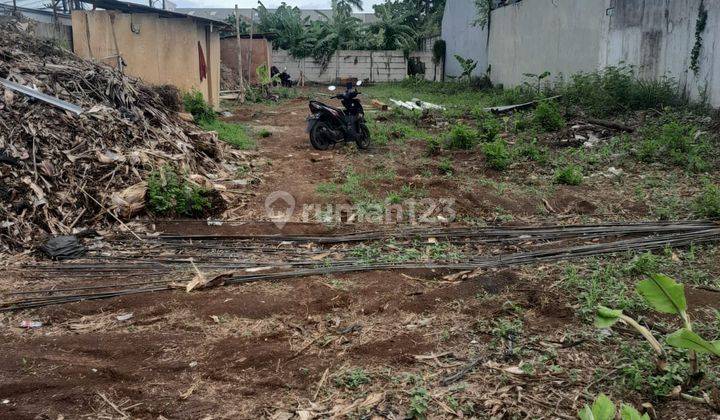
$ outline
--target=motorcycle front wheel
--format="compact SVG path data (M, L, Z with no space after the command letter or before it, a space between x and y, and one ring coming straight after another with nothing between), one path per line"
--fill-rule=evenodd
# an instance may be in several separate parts
M327 150L330 146L332 142L329 134L331 130L327 124L322 121L318 121L314 126L310 132L310 142L314 149L319 150Z
M356 143L359 149L363 149L364 150L369 148L371 143L371 137L370 132L368 128L365 123L359 123L359 131L357 139L356 138Z

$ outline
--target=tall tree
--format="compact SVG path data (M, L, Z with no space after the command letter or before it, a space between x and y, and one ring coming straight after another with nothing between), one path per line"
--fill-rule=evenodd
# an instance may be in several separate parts
M413 9L401 11L395 10L391 7L379 7L375 6L375 13L378 19L370 25L370 30L378 36L379 45L379 49L393 50L398 49L411 49L416 44L417 38L417 33L413 28L413 20L416 19Z

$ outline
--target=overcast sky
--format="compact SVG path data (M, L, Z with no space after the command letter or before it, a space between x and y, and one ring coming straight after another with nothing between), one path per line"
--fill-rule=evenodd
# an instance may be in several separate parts
M170 0L175 2L178 7L205 8L232 8L236 4L242 8L249 8L258 6L257 0ZM296 6L302 9L329 9L330 5L330 0L284 0L289 5ZM372 5L381 3L385 0L363 0L364 11L372 13ZM282 0L267 0L262 3L269 8L274 8L281 4Z

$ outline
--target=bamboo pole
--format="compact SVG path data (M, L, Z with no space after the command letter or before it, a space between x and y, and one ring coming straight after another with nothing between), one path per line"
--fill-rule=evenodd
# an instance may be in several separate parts
M240 34L240 15L237 3L235 6L235 27L236 31L237 53L237 64L239 80L239 90L238 99L240 103L245 103L245 84L243 80L242 63L241 41Z

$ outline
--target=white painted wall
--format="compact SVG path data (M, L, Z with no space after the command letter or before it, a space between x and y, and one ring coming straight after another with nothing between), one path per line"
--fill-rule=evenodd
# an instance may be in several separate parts
M487 28L482 28L472 25L477 16L474 0L447 0L443 17L441 38L446 41L446 51L445 72L446 76L459 77L462 73L462 69L454 56L458 55L466 59L474 59L478 64L473 74L477 76L484 75L488 67L487 40Z
M606 25L606 11L610 0L525 0L515 4L498 8L492 12L490 30L489 62L492 68L491 78L494 83L501 83L506 86L516 86L528 79L523 75L527 73L539 74L549 70L554 78L583 71L592 71L597 69L600 52L601 34Z

